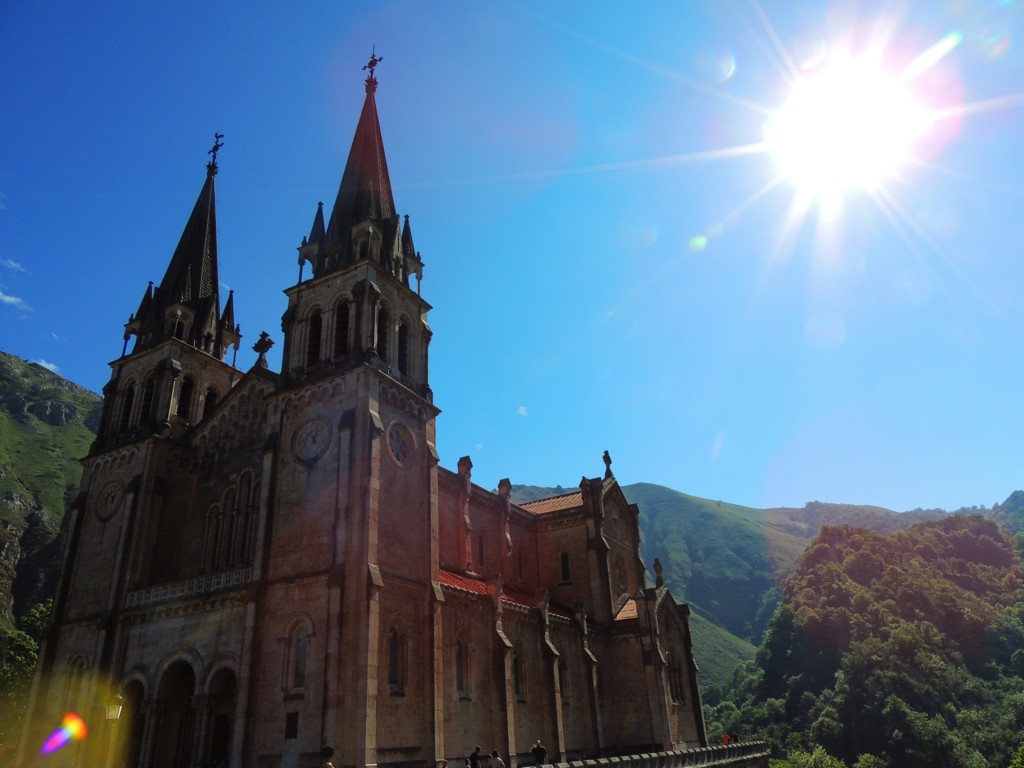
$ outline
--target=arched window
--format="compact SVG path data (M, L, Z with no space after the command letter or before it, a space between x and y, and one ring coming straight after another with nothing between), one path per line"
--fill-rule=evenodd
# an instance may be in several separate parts
M222 532L222 521L221 510L218 505L212 505L207 514L207 525L205 551L204 559L209 569L219 569Z
M305 635L300 633L295 639L293 648L292 685L292 689L301 689L305 687L306 671L306 659L308 647L308 641Z
M411 372L410 369L410 355L409 332L408 324L404 320L399 324L398 335L398 368L400 376L409 376Z
M121 411L117 429L119 433L126 431L130 425L131 421L132 409L134 402L135 389L133 385L129 385L123 393L122 398Z
M571 583L571 577L570 556L568 552L561 552L560 559L561 581L563 583Z
M193 381L189 376L182 381L180 388L177 407L177 415L188 420L191 410L192 402L195 385Z
M237 515L237 509L235 505L235 488L229 488L224 495L222 520L223 519L221 542L222 550L220 557L220 563L226 567L231 567L234 563L236 553L235 546Z
M455 676L457 693L461 696L465 695L465 648L461 640L457 640L455 648Z
M176 318L173 322L172 331L172 336L177 339L183 339L184 335L185 328L184 323L180 318Z
M379 358L384 362L388 362L388 355L389 351L388 344L388 337L390 329L390 317L387 308L382 307L378 310L377 319L377 338L376 351Z
M349 321L349 303L346 301L340 301L335 309L334 336L334 343L333 356L336 358L343 357L348 351Z
M152 418L152 411L156 385L155 378L151 376L146 381L144 386L139 421L144 424L149 422Z
M307 366L312 366L320 363L320 349L322 333L322 316L319 311L315 311L310 315L308 323L307 349L306 362Z
M404 696L406 688L407 654L407 642L405 633L399 624L395 623L390 626L387 637L387 666L389 694L393 696Z
M207 418L212 413L216 406L218 401L218 395L212 388L207 390L204 400L203 409L203 414L202 418Z
M307 663L310 658L310 645L313 634L312 624L307 616L302 616L292 623L287 636L284 640L285 646L282 687L288 693L301 696L304 692L306 685L308 667Z
M64 697L64 704L63 711L68 712L76 712L80 710L83 703L82 691L86 670L85 658L77 657L69 661Z
M254 508L255 490L251 472L243 472L238 482L238 513L239 517L238 534L238 540L235 550L235 561L242 564L251 564L251 551L255 521Z

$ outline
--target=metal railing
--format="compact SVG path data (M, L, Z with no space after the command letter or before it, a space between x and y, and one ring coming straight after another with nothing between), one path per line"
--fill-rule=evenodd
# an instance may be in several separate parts
M244 568L208 574L181 581L157 585L151 587L130 591L126 598L126 608L134 608L158 603L167 602L220 591L248 584L252 578L252 567L248 566Z
M556 768L684 768L690 766L719 766L725 768L729 766L763 766L767 768L770 748L767 742L758 740L731 744L644 754L579 760L570 762L551 764Z

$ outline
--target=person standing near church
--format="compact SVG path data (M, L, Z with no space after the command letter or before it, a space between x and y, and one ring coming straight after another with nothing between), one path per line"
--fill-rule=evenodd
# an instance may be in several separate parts
M505 763L499 755L498 749L493 749L490 757L489 764L489 768L505 768Z
M531 751L535 767L543 765L547 762L547 751L539 739L535 743Z
M481 746L476 746L474 750L468 759L470 768L480 768L481 754Z

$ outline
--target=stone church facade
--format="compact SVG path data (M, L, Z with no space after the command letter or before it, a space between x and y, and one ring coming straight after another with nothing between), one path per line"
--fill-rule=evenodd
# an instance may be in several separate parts
M408 221L396 213L376 108L375 59L371 59L365 99L336 200L328 218L321 205L299 250L299 281L286 290L282 371L268 369L266 334L254 345L260 360L244 374L225 360L241 339L230 294L222 307L219 289L214 185L219 137L199 196L160 285L150 285L125 327L123 355L113 362L97 439L84 464L81 491L74 502L53 621L41 653L19 765L310 768L329 758L339 766L434 766L483 746L516 766L541 739L551 761L707 745L686 606L677 605L658 573L651 588L641 557L637 507L625 500L605 453L604 470L563 496L515 504L507 478L494 493L473 483L471 458L460 458L454 471L441 467L435 445L436 408L428 378L429 304L421 297L422 263ZM44 758L38 746L69 711L90 725L90 736ZM117 692L125 701L120 720L103 721L103 703Z

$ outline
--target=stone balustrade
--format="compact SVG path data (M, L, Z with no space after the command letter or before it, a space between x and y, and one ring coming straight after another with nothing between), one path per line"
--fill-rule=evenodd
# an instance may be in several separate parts
M183 599L233 588L250 583L252 576L252 567L238 569L213 573L185 580L161 584L146 588L130 591L126 598L125 608L135 608L153 604Z

